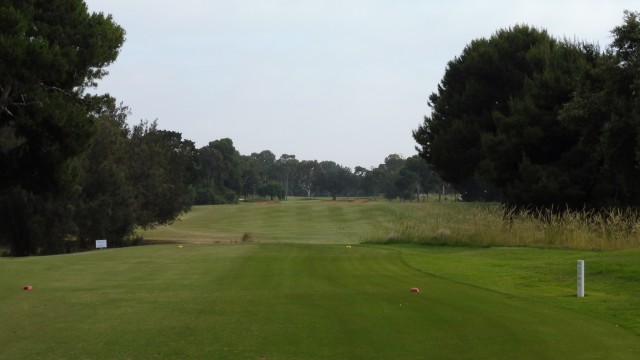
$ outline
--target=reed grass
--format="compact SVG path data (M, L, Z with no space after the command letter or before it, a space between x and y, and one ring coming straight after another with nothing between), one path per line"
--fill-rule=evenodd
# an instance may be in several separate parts
M631 209L627 210L615 209L596 211L586 210L580 211L568 210L560 211L556 210L536 211L510 209L498 204L431 204L399 208L382 230L372 236L368 242L377 243L408 243L413 242L440 245L478 246L483 247L498 246L550 248L593 250L614 250L640 247L640 212Z

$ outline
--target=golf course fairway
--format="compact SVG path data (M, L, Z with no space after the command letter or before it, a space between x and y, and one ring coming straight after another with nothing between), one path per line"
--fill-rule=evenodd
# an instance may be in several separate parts
M505 294L427 274L407 264L398 249L392 247L307 244L253 244L160 245L115 249L60 256L0 259L0 359L640 359L640 337L634 332L607 321L522 297ZM409 292L412 287L420 288L420 293ZM22 290L28 283L34 290Z

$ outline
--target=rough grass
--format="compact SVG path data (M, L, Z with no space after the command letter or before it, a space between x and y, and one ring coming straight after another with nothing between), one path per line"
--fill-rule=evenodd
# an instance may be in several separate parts
M608 250L634 248L640 247L640 214L634 211L611 210L600 213L584 211L564 211L556 213L545 213L506 211L503 207L493 204L477 204L455 203L451 204L414 204L399 208L389 220L385 229L371 237L368 241L376 243L402 243L413 242L436 245L477 246L483 247L496 246L550 248L593 250Z
M11 359L419 359L596 359L600 358L637 359L640 355L640 344L637 334L614 323L577 310L571 311L523 296L493 291L482 286L492 278L492 272L472 279L473 286L428 274L420 252L389 247L304 244L222 244L218 245L165 245L109 250L73 255L16 259L0 259L0 305L2 358ZM463 257L451 256L450 267L465 268L469 262ZM33 291L22 291L22 285L33 284ZM410 287L420 287L419 294L409 292ZM517 267L506 265L504 271L514 271ZM475 261L467 270L471 271L479 266Z

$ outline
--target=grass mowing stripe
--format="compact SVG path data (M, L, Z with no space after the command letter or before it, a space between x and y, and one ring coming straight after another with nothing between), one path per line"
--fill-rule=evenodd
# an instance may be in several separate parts
M406 265L398 249L356 246L288 244L238 244L225 245L150 246L67 256L21 259L0 259L0 316L3 320L0 336L4 341L2 356L13 359L43 358L56 359L192 358L241 359L326 359L330 358L411 359L435 358L440 359L590 359L601 358L636 359L640 354L640 345L632 334L609 323L547 305L429 276ZM25 281L34 284L34 291L19 290ZM408 292L413 285L424 290L418 294Z
M375 202L365 203L354 203L339 201L310 200L312 201L294 201L279 203L254 203L235 205L195 206L190 213L183 215L181 219L172 224L143 232L145 238L151 240L173 240L193 242L228 242L239 241L245 232L251 233L254 241L261 242L338 243L342 244L360 242L380 231L389 232L384 230L393 214L397 213L397 207L406 208L408 204L392 204Z
M640 306L640 285L638 281L640 249L634 249L605 252L519 248L476 248L403 245L394 247L402 250L403 256L409 265L433 275L501 292L531 299L603 319L631 330L640 336L640 318L637 313ZM576 299L576 262L579 258L586 261L586 298Z

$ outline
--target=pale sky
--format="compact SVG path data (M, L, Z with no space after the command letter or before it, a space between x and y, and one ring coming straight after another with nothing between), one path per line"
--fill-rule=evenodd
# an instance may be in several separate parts
M117 61L108 68L110 74L100 82L98 92L107 92L132 109L131 123L157 119L160 128L179 132L200 147L220 138L231 138L241 155L270 149L275 155L294 154L298 160L331 160L348 167L362 166L368 168L382 163L387 155L395 153L408 157L416 154L412 132L429 112L427 97L437 89L447 64L474 39L490 36L499 29L522 23L546 29L551 35L597 43L603 48L611 42L611 29L622 24L623 10L638 11L637 0L585 1L508 1L326 0L85 0L90 11L111 14L116 22L127 31L126 42Z

